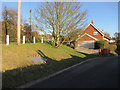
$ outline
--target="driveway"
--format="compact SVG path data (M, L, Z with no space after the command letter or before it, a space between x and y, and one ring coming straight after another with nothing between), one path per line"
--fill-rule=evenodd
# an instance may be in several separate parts
M62 73L50 78L46 80L36 84L30 87L31 88L117 88L118 86L118 57L102 57L100 58L91 60L84 63L78 66L74 67L73 68L66 71Z

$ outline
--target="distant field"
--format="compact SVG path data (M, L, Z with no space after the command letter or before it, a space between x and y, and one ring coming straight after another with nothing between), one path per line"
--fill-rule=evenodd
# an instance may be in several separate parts
M20 46L18 46L14 44L8 45L9 46L3 45L2 46L2 69L3 71L8 70L14 69L18 67L24 67L28 65L31 65L38 64L40 63L36 63L30 60L31 55L32 56L39 55L38 53L39 51L37 50L39 50L43 53L48 57L57 61L61 61L59 60L64 59L71 58L71 55L74 55L80 57L85 57L85 55L77 52L77 51L74 50L66 46L62 46L59 48L55 48L50 45L51 44L45 43L37 43L35 44L29 43L23 45L22 43Z

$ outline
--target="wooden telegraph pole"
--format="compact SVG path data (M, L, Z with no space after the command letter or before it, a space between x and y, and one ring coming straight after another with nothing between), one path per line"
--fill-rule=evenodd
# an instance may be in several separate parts
M29 31L30 36L30 40L32 40L31 31L31 8L30 10L30 33Z
M6 35L8 35L7 24L7 10L5 6L5 25Z
M5 24L6 36L6 45L9 45L9 38L7 26L7 10L5 6Z
M20 45L20 29L21 17L21 0L18 0L18 22L17 29L18 27L17 36L17 44Z
M31 26L31 8L30 10L30 28Z

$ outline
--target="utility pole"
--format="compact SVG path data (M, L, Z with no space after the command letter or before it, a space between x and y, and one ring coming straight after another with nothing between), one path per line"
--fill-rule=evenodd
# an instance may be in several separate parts
M8 15L7 10L5 6L5 24L6 36L6 45L9 45L9 38L7 26L7 13Z
M18 27L17 36L17 44L20 45L20 29L21 17L21 0L18 0L18 22L17 29Z
M6 35L8 35L7 26L7 10L5 6L5 23Z
M31 31L31 8L30 10L30 33L29 31L30 36L30 40L32 40Z
M30 10L30 27L31 25L31 8Z

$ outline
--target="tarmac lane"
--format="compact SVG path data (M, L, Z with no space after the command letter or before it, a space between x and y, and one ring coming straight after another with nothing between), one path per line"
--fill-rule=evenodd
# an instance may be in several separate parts
M118 64L118 57L116 56L112 57L105 57L97 58L93 60L88 61L81 64L70 69L59 74L48 79L38 83L28 88L118 88L118 81L119 77L118 79L119 74L118 71L119 73Z

